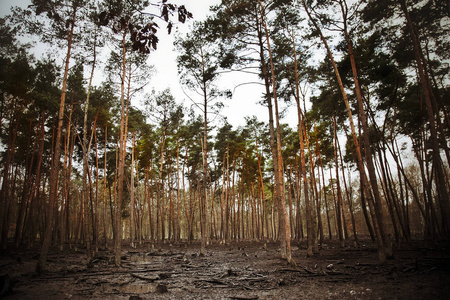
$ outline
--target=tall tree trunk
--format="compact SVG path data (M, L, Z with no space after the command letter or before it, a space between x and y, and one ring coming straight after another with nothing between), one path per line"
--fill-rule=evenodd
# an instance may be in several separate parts
M257 143L256 144L257 153L258 167L258 173L259 175L258 179L259 183L258 185L258 189L260 189L260 202L261 200L260 207L261 207L260 212L261 216L260 217L261 220L260 225L261 223L260 230L260 239L263 239L268 236L269 230L268 231L268 226L267 213L265 207L265 200L264 185L262 173L261 162L262 159L260 154L259 151ZM266 235L264 235L264 225L266 225Z
M323 225L321 213L321 196L319 191L320 189L320 171L318 167L318 171L319 177L317 181L316 180L315 174L316 162L316 156L319 156L319 160L320 158L320 153L318 148L317 135L316 133L316 145L314 151L314 158L313 155L313 150L312 152L310 148L311 173L312 183L315 193L316 205L316 212L317 224L320 240L320 244L322 245L323 244L324 236ZM315 247L318 248L317 240L316 236ZM317 134L316 127L314 123L314 129ZM317 188L317 184L319 185L319 189Z
M307 117L303 116L303 131L304 129L303 135L305 139L305 145L309 152L310 166L310 176L312 191L313 196L314 200L311 200L310 204L311 208L312 232L313 253L319 254L319 249L317 237L317 232L316 227L320 230L322 225L320 221L320 225L318 225L317 219L320 219L320 208L317 189L314 171L315 167L315 164L310 147L308 135L306 131L306 118ZM313 206L316 205L316 214L314 211L315 207Z
M261 1L258 0L261 10L261 24L264 29L269 57L272 83L272 92L275 110L276 131L275 133L277 141L274 156L274 161L277 161L274 168L274 172L277 174L275 178L277 194L277 198L279 205L279 215L280 231L282 255L289 263L295 264L295 263L292 257L291 248L291 235L288 216L286 209L285 198L284 176L283 171L283 163L281 147L281 129L279 121L279 115L276 84L275 71L267 26L265 20L265 9ZM269 109L271 108L271 103L268 103ZM269 95L267 99L270 99Z
M203 110L204 126L203 130L202 153L203 177L202 179L203 187L202 197L200 197L201 201L201 225L202 229L201 248L200 255L206 255L206 245L209 239L209 231L208 229L209 225L208 218L209 214L208 195L208 190L207 185L208 181L208 156L207 145L208 123L207 115L208 111L208 103L206 81L204 79L202 88L203 96ZM201 47L202 69L203 77L206 78L206 73L204 59L203 50Z
M36 169L35 178L34 184L30 194L28 216L24 222L24 231L25 231L23 235L27 237L28 241L29 248L34 240L33 232L35 230L37 208L37 203L39 196L39 192L41 176L40 172L42 164L44 149L45 123L46 119L45 112L42 112L40 133L38 138L39 140L39 145L38 160L36 165Z
M72 47L72 40L76 17L77 7L74 5L71 26L67 38L67 53L65 61L65 66L63 78L63 83L61 95L56 136L54 150L52 158L50 177L49 203L47 211L49 216L46 220L46 226L39 258L36 268L37 272L41 272L45 271L48 252L51 245L55 206L57 201L58 191L58 181L61 146L61 138L63 126L65 103L67 84L67 80Z
M117 195L115 209L115 214L114 247L115 265L120 268L121 262L122 240L123 227L122 224L122 210L123 194L124 176L126 136L125 125L126 120L125 109L125 92L126 60L126 30L124 30L122 38L122 63L121 86L121 114L119 128L119 136L118 140L119 146L118 160L117 191Z
M337 234L339 239L341 248L345 247L344 246L343 227L342 222L342 218L345 218L342 214L342 209L341 209L343 201L342 200L342 193L340 185L339 173L338 150L338 146L337 141L338 139L337 134L336 119L334 115L333 117L333 121L334 143L334 155L335 163L336 185L336 192L337 198L335 210L336 216L337 218L336 223L337 221L338 234Z
M134 182L135 176L134 167L135 153L134 155L135 149L135 138L136 132L137 131L133 130L132 137L131 169L130 174L131 178L130 179L130 244L132 248L135 248L135 234L136 236L135 229L135 199Z
M154 198L153 178L152 173L154 172L151 172L149 176L147 175L148 176L148 180L150 181L149 185L148 208L149 223L150 231L150 238L153 243L155 239L155 232L154 227L155 229L153 218ZM150 166L148 170L147 169L147 174L149 173L149 169L151 170L153 169L153 160L150 161Z
M342 175L344 186L346 196L348 204L351 219L352 225L353 236L355 244L356 245L358 238L357 236L356 225L353 209L353 201L349 192L346 180L344 169L344 163L342 155L342 153L339 141L337 138L337 143L339 154L340 162L342 166L341 171L342 169ZM350 170L349 173L350 175Z
M157 193L156 214L156 237L158 245L158 249L160 248L160 244L164 239L165 235L164 218L164 193L163 167L164 161L165 147L166 133L166 129L164 126L161 139L160 159L159 176L159 187L156 192Z
M30 191L32 188L32 167L34 163L35 156L34 154L39 143L39 139L35 139L32 149L30 149L31 139L32 134L29 134L27 142L27 147L28 151L31 150L27 156L25 163L26 168L22 194L21 196L20 205L18 209L18 213L16 221L16 228L14 238L14 247L17 248L21 242L21 238L24 226L24 221L26 214L26 210L28 206L28 202ZM30 120L29 132L34 134L32 127L33 120ZM39 136L38 132L36 132L35 136Z
M104 130L105 138L104 158L103 179L104 182L103 187L103 200L104 208L103 221L104 239L104 243L105 249L108 249L108 237L107 216L107 202L106 198L107 180L107 130L108 126L105 126L105 132ZM111 220L112 222L112 217Z
M176 197L177 201L177 213L175 223L176 221L176 232L177 230L176 237L176 241L180 241L181 237L181 222L180 217L181 219L180 209L181 205L180 192L180 177L179 156L179 137L177 137L177 143L176 150L177 155L176 159L177 163L177 167L176 170L177 174L176 178L177 182L177 193ZM184 193L184 188L183 191Z
M226 158L225 153L223 157L223 161L222 166L223 164L222 173L222 182L221 203L221 212L220 217L221 215L220 222L220 239L221 243L225 244L226 241L225 236L225 206L226 196L225 198L226 192L226 174Z
M294 52L295 80L295 98L297 107L298 127L300 143L301 169L303 179L304 187L304 192L306 212L307 236L308 241L307 256L313 256L314 236L313 232L314 230L313 225L312 214L311 201L309 195L306 166L305 150L304 121L304 115L301 109L300 102L300 86L298 74L298 68L296 48L295 39L292 34L292 40Z
M332 238L331 227L329 213L327 196L327 192L325 188L326 187L325 182L324 170L323 163L321 157L320 150L318 147L318 153L322 178L323 191L324 197L323 197L325 204L326 215L327 219L328 230L328 234L330 241Z
M96 172L95 173L96 177L95 192L95 202L94 200L95 205L94 212L95 210L94 223L95 225L93 229L93 233L94 241L93 239L94 248L94 252L97 253L98 251L99 233L100 229L99 220L100 214L98 201L99 179L99 169L98 150L97 131L95 127L93 130L94 135L95 155L95 168Z
M69 115L69 119L67 123L65 138L66 141L64 147L64 156L63 175L64 179L63 188L63 202L66 202L66 205L62 204L62 208L66 207L65 217L69 218L69 207L67 204L69 200L70 194L70 188L71 164L69 167L69 161L71 160L70 153L70 147L72 138L71 137L72 120L73 102L72 98ZM64 248L64 240L65 238L64 229L68 229L61 226L60 231L60 251L62 252ZM62 209L61 216L65 215L64 214L64 209ZM66 224L67 226L68 219L66 219ZM61 225L64 222L61 220Z
M225 231L224 235L225 237L225 242L228 244L230 241L230 229L229 225L230 219L230 205L229 196L230 180L229 167L230 169L229 162L229 143L227 143L226 165L226 179L225 200Z
M373 196L373 204L375 211L377 226L379 229L379 244L382 249L379 249L380 261L383 262L388 258L392 256L392 245L390 239L387 234L387 230L383 215L381 195L379 191L377 178L375 170L369 137L370 136L368 124L363 105L363 100L358 76L356 63L352 43L347 28L347 16L346 1L342 0L340 3L344 20L344 33L347 44L352 70L353 78L355 85L355 90L357 98L358 108L359 113L358 116L360 118L362 125L364 134L363 135L365 159L367 166L371 188Z
M83 195L82 200L83 198L85 202L90 197L90 191L89 187L91 183L88 179L89 168L88 163L88 158L91 146L92 138L90 140L88 144L88 117L90 96L95 67L96 65L96 59L97 33L95 33L93 52L93 61L90 76L87 93L84 111L83 136L82 144L83 158ZM93 254L91 248L91 234L89 233L88 226L87 218L86 217L84 227L84 233L86 237L87 254L88 260L92 260ZM85 211L85 216L87 216L89 212L87 202L84 203ZM92 224L92 227L95 227L95 224Z

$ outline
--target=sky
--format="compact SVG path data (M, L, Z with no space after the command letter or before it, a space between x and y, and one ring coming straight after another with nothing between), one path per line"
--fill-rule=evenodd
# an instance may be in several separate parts
M257 84L235 87L246 82L255 82L259 81L256 75L251 76L247 74L234 72L222 75L218 82L219 89L228 89L233 91L233 98L223 100L225 107L221 110L220 115L215 121L215 125L219 125L218 123L222 117L226 117L229 123L236 127L245 125L245 117L257 116L259 121L268 122L269 117L267 108L258 104L264 91L264 87ZM173 45L174 35L169 35L161 34L158 50L150 54L149 62L157 68L157 74L149 80L151 80L150 84L155 90L160 91L169 87L177 100L181 100L185 106L189 107L193 104L184 93L178 81L177 68L176 61L177 55ZM174 0L173 3L180 4L186 3L186 8L193 13L194 21L203 20L212 13L208 10L210 6L220 4L221 0L200 0L194 1L178 0ZM293 109L290 109L289 113L283 121L288 123L292 126L296 126L296 116ZM181 24L177 27L181 33L189 32L190 23L185 24ZM201 112L197 110L196 113L200 114ZM213 116L209 117L212 121Z
M221 110L220 115L213 120L213 115L208 118L213 121L213 125L220 125L222 117L226 117L229 123L236 127L245 125L245 116L257 116L258 120L268 122L268 109L257 103L261 100L263 90L263 86L258 84L246 85L234 88L242 83L259 81L256 75L252 76L237 72L222 75L217 84L220 89L229 89L234 91L232 99L224 99L225 107ZM167 35L163 27L160 29L158 50L151 52L149 56L148 62L156 68L157 72L150 78L146 91L150 92L151 90L162 91L169 87L177 102L183 103L185 107L191 107L192 103L184 93L179 82L178 78L176 61L177 55L173 45L174 35L177 29L182 33L188 32L193 21L190 21L185 24L179 24L173 31L172 35ZM198 0L194 1L180 0L173 0L170 2L180 5L185 4L186 8L193 13L194 21L202 21L209 13L209 6L219 4L222 0ZM19 6L26 7L32 0L0 0L0 17L8 14L11 6ZM290 108L286 116L281 122L288 123L292 126L296 126L296 116L294 108ZM132 105L140 107L140 100L132 100ZM197 108L196 114L202 114ZM281 109L284 105L280 103Z

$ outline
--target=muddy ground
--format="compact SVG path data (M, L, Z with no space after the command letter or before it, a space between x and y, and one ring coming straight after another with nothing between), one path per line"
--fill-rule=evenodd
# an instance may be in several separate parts
M293 245L293 256L297 263L297 267L290 266L280 258L279 247L276 243L243 243L227 245L212 244L208 248L208 253L205 257L199 256L199 244L163 244L159 250L149 244L133 249L124 246L122 268L115 267L112 251L100 250L93 262L88 268L83 249L60 252L54 249L49 253L48 273L38 275L34 272L38 256L38 249L8 251L0 254L0 275L8 274L11 279L12 292L0 297L6 299L160 299L364 299L450 299L450 243L442 243L433 247L425 247L422 242L415 242L410 246L397 247L394 258L381 266L377 260L377 253L370 241L362 242L357 247L349 246L341 249L335 241L329 241L322 246L320 254L307 258L305 244Z

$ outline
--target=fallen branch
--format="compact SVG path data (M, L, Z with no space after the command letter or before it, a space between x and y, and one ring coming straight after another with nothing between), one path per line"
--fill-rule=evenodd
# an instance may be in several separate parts
M143 276L133 273L131 273L132 276L139 279L151 282L153 282L160 279L161 278L157 275L155 275L151 277Z

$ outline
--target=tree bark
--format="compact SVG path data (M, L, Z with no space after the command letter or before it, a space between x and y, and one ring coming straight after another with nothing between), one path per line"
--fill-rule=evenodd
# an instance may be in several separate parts
M276 132L276 137L277 141L276 146L276 154L273 159L277 161L275 172L279 175L275 177L276 183L276 188L278 192L279 210L280 208L279 215L281 227L280 229L282 248L282 255L283 257L283 252L288 263L296 264L292 257L291 250L291 233L287 211L286 212L285 194L282 153L281 148L281 129L279 121L279 116L276 81L274 64L270 45L268 29L264 20L265 14L265 9L261 1L257 0L261 8L261 23L264 29L269 57L272 80L272 92L275 110Z
M77 7L74 5L71 26L67 38L67 53L65 61L65 66L63 78L63 83L60 102L58 118L58 122L56 134L54 150L52 158L49 187L49 204L47 209L48 217L46 220L45 232L43 238L43 240L38 262L36 268L37 273L45 271L48 252L51 245L55 206L57 201L58 191L58 180L61 146L61 138L63 125L67 84L67 80L72 47L72 40L76 17Z
M135 234L136 236L135 227L135 195L134 186L135 176L134 167L135 153L134 155L135 149L135 140L136 132L137 131L133 130L132 139L131 167L130 176L131 176L130 181L130 244L132 248L135 248Z
M122 219L122 209L123 195L125 155L126 138L125 123L126 116L125 113L125 95L124 90L125 86L126 66L126 30L124 30L122 38L122 63L121 86L121 114L119 128L119 135L118 142L119 144L117 182L117 195L115 209L114 251L115 263L117 267L121 267L122 234L123 232Z
M381 196L379 191L377 178L375 170L369 137L369 129L367 120L363 105L362 93L360 87L355 58L352 43L347 28L347 16L346 1L342 0L340 3L344 21L344 33L347 44L352 70L353 78L355 85L355 90L357 98L358 110L359 112L358 117L360 118L362 125L364 134L363 138L364 142L364 147L365 159L367 166L371 188L373 196L373 204L375 211L377 226L379 229L379 250L380 262L384 262L386 258L389 258L393 255L392 250L392 245L388 236L382 208L382 203Z

